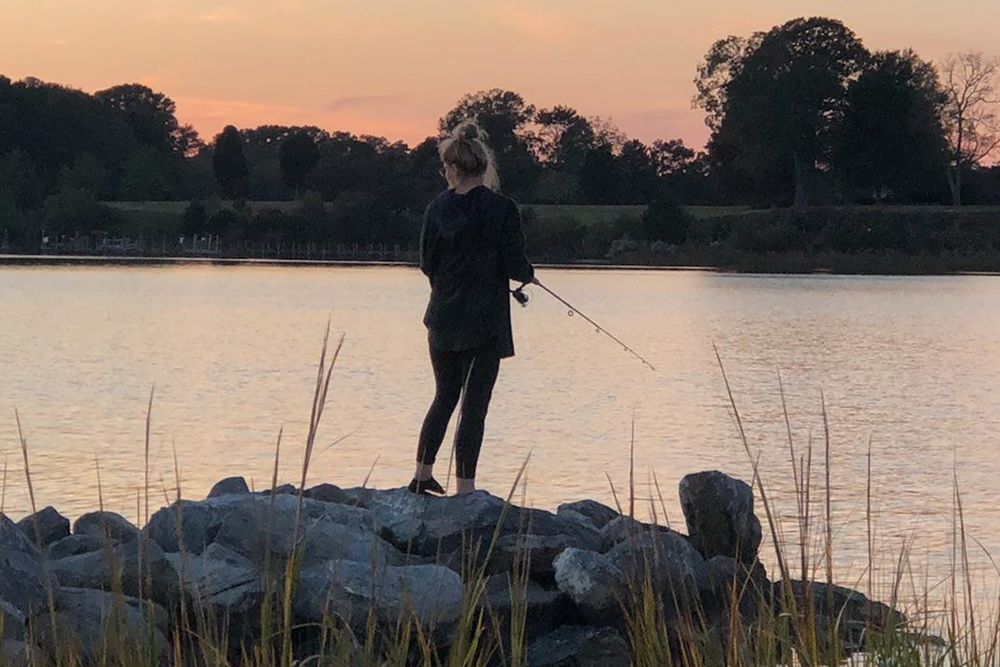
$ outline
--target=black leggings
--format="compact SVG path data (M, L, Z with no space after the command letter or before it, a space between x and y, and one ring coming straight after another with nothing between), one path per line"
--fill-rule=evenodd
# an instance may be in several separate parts
M433 464L443 441L448 423L460 398L462 403L455 441L457 477L463 479L474 479L483 438L485 421L494 386L498 375L500 359L493 344L486 348L462 351L450 351L431 348L430 354L436 385L435 398L425 418L420 434L417 456L417 462L428 465Z

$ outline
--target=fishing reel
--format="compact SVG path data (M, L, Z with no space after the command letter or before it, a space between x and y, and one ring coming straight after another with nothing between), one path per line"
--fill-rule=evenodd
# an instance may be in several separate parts
M515 300L523 307L527 307L530 300L530 295L524 292L524 288L529 284L525 283L515 290L511 290L511 294Z

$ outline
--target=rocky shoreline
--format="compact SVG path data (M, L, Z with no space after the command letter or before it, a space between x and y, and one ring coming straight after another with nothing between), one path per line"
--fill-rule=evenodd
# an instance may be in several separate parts
M90 512L71 523L50 506L16 523L0 514L0 664L52 662L68 645L83 664L97 664L108 654L108 633L137 638L151 660L176 664L179 648L196 653L210 633L185 631L197 624L225 629L213 642L235 665L248 647L263 646L285 622L295 659L304 659L330 650L331 618L343 664L359 664L363 646L381 646L402 621L433 641L435 654L444 655L462 639L469 608L482 612L502 637L520 637L528 667L630 666L639 610L648 600L671 641L697 630L722 650L733 627L751 627L763 615L779 616L785 605L807 605L819 636L835 637L843 654L861 649L865 632L888 630L906 622L897 611L846 588L770 578L757 558L762 536L750 485L714 470L685 476L679 490L687 534L633 519L590 499L561 505L556 512L518 507L482 491L462 497L430 498L395 489L342 488L326 483L299 492L291 485L253 494L241 477L221 480L203 501L184 500L158 510L143 529L110 512Z

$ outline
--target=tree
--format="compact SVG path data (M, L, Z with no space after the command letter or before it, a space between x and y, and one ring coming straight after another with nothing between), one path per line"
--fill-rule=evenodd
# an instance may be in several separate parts
M536 139L536 149L545 166L565 173L578 174L589 151L597 145L597 136L591 122L571 107L558 105L553 108L539 111L535 120L540 127Z
M1000 58L985 58L980 52L955 54L946 59L941 67L944 84L948 99L945 109L945 117L949 138L949 158L948 181L954 206L961 206L963 173L978 165L1000 147L1000 122L997 117L996 107L1000 102Z
M176 105L170 98L141 84L124 84L94 93L94 98L103 105L118 112L123 115L137 140L162 154L185 156L194 154L202 144L197 134L190 126L181 126L176 117Z
M464 120L474 120L488 135L488 142L496 157L499 174L505 191L516 197L523 198L531 193L538 171L538 164L531 147L531 138L527 130L535 115L535 107L527 103L519 94L499 89L492 89L464 96L439 122L439 128L443 134L449 132Z
M580 171L580 187L585 203L592 204L610 205L620 203L620 180L617 160L609 147L597 147L588 152Z
M205 205L198 201L192 201L186 208L182 216L180 230L181 234L187 237L195 237L204 230L208 221L208 217Z
M297 132L282 142L279 151L279 162L283 180L288 187L294 190L297 196L301 191L309 174L316 166L319 160L319 151L313 139L307 134L303 132Z
M620 191L620 202L626 204L647 204L657 187L657 171L649 148L639 140L631 140L624 143L617 159L621 186Z
M942 120L942 109L947 100L932 64L922 60L912 51L876 52L867 68L849 86L843 122L836 132L833 159L834 168L845 184L873 195L880 202L889 192L926 201L928 193L934 190L934 183L939 182L945 158L946 140Z
M661 241L673 245L679 245L685 242L688 236L690 227L690 215L671 197L665 192L661 191L650 203L642 217L641 224L641 231L646 241Z
M869 54L854 33L838 21L824 18L799 18L745 40L734 36L720 41L710 49L698 71L696 104L708 112L707 122L714 132L727 134L744 171L751 173L773 168L775 162L784 162L792 167L795 206L808 204L810 180L818 165L828 154L830 134L843 112L848 84L865 67Z
M63 166L59 180L60 190L83 190L98 198L104 197L107 174L104 168L91 153L81 153L76 155L71 165Z
M249 170L243 151L243 141L238 130L230 124L214 139L213 171L221 189L226 196L232 199L242 197L245 192Z

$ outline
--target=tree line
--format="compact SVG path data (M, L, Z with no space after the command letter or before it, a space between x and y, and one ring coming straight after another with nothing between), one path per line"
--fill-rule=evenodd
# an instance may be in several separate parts
M977 54L959 54L935 66L910 50L871 52L846 25L828 18L797 19L747 37L731 36L714 43L697 69L695 105L705 111L712 138L699 152L675 138L645 143L628 137L607 119L586 116L566 105L539 108L514 91L494 89L466 95L441 117L435 134L412 147L400 141L319 128L272 125L240 129L230 125L208 142L178 119L172 99L139 83L117 86L91 94L30 78L15 82L0 75L0 226L6 238L28 239L42 230L59 235L110 228L122 221L99 202L176 200L301 201L295 217L270 211L266 220L242 207L194 206L183 222L188 233L212 230L244 238L287 237L308 241L410 242L426 202L444 186L437 154L437 139L464 119L475 118L490 136L506 195L530 204L652 204L670 220L679 219L676 204L768 207L897 203L1000 204L1000 170L984 163L1000 149L996 99L1000 96L1000 61ZM684 235L668 229L659 235L677 239Z

